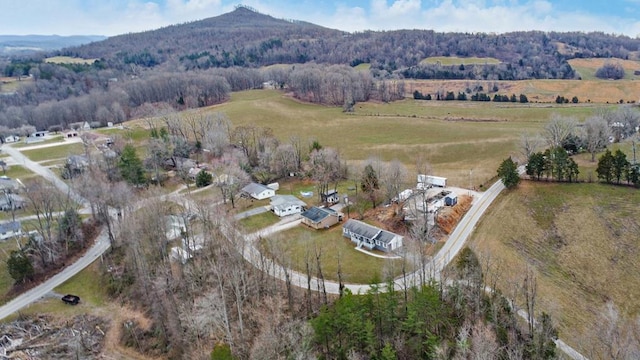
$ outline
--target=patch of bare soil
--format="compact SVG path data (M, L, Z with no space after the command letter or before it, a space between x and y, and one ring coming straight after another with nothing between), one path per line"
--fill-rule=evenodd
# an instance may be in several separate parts
M451 207L445 207L438 213L437 222L439 228L446 234L450 234L461 219L471 207L472 199L469 195L463 195L458 197L458 202L455 206Z

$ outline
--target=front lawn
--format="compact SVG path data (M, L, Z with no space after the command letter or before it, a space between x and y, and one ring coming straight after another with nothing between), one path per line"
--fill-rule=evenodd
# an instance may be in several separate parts
M251 233L275 224L281 219L272 212L268 211L260 214L247 217L239 220L239 224L243 227L245 231Z
M384 259L371 256L356 250L354 244L348 239L342 236L342 226L339 224L328 230L313 230L301 225L292 229L285 231L262 240L261 247L269 254L276 258L283 254L284 261L290 263L293 269L305 273L308 261L314 277L318 275L316 267L316 253L320 255L321 270L326 279L338 280L338 264L340 263L343 281L347 283L367 284L380 282L388 279L387 273L394 278L402 274L402 259ZM412 269L407 269L408 273Z

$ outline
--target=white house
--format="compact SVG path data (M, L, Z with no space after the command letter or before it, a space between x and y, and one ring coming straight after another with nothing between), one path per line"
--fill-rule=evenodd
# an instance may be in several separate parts
M274 195L271 199L271 208L274 213L280 217L295 214L302 213L306 206L305 202L292 195Z
M402 246L403 241L403 237L394 233L381 229L357 220L349 219L343 226L343 236L347 237L359 247L365 247L370 250L374 249L383 251L384 252L390 252Z
M275 196L275 190L268 187L264 185L256 183L251 183L242 188L242 192L255 199L260 200L266 199Z
M20 141L20 137L16 135L12 135L5 137L4 140L5 143L12 143Z
M334 189L335 190L330 190L322 194L321 195L321 201L329 204L334 204L339 202L340 200L338 192Z
M22 235L21 225L20 222L15 221L11 221L6 223L0 224L0 240L5 240L13 237Z

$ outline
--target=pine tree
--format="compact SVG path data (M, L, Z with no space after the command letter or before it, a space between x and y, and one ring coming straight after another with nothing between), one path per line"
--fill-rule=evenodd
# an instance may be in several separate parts
M135 148L129 144L124 147L118 166L120 170L121 175L124 180L134 185L143 185L146 183L146 179L142 162L136 153Z
M517 166L515 162L509 157L502 162L497 171L498 175L501 179L506 188L512 188L518 185L520 178L517 170Z

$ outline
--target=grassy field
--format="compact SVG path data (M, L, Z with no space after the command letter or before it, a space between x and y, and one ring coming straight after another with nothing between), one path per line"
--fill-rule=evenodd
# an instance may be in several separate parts
M401 260L394 260L378 258L365 254L354 249L354 244L348 239L342 236L342 226L335 226L328 230L314 230L301 226L289 230L275 235L261 244L269 252L269 246L276 246L284 252L290 260L292 268L304 273L306 268L305 259L308 251L312 267L315 267L315 247L321 255L322 272L327 279L338 280L338 262L340 262L343 275L343 282L364 284L386 280L386 273L394 277L401 275Z
M469 186L469 171L473 168L475 186L495 176L495 170L501 161L509 155L517 155L516 144L522 131L538 132L554 113L567 116L575 116L581 120L591 115L596 107L587 105L573 106L557 106L549 104L512 104L498 105L494 103L418 101L412 99L391 103L372 103L356 104L354 113L345 115L340 108L301 103L277 91L266 90L233 93L231 102L208 108L202 111L218 111L226 114L234 126L249 125L270 127L283 142L293 135L308 139L317 139L322 145L337 148L344 159L356 162L375 156L387 161L396 158L406 164L411 172L415 171L415 164L418 157L424 157L432 164L434 174L449 178L452 185Z
M33 161L41 161L57 159L66 158L71 155L84 154L84 148L83 144L79 143L73 143L73 144L48 147L30 150L23 151L23 154Z
M596 71L606 63L615 63L621 65L625 71L625 80L640 80L640 75L634 75L634 71L640 70L640 61L639 61L605 58L575 58L567 61L579 74L583 80L598 80L595 76Z
M453 65L480 65L495 64L499 64L502 62L495 58L488 57L484 58L474 57L458 57L452 56L448 57L442 56L436 57L429 57L423 60L419 63L424 64L439 64L444 66Z
M44 61L49 63L64 64L91 64L98 60L99 59L88 59L78 58L66 56L57 56L53 57L50 57L45 59Z
M239 224L244 228L245 232L250 233L254 232L269 226L273 225L278 222L280 218L272 212L269 211L264 213L244 218L239 220Z
M6 172L1 172L0 175L6 176L13 179L20 179L29 178L35 176L35 174L25 167L24 167L20 165L10 165L9 167L8 165Z
M65 141L64 137L60 135L61 136L53 136L52 138L42 141L39 142L27 143L23 141L22 142L13 144L12 147L17 148L23 148L33 146L48 144L58 143L62 143Z
M360 71L366 71L370 70L371 66L371 64L369 63L362 63L358 65L353 68Z
M640 266L640 220L638 206L640 202L640 191L635 189L597 184L555 184L524 182L517 190L501 195L482 220L472 238L470 245L478 254L490 254L491 259L503 269L499 287L508 295L512 294L513 284L520 283L526 266L532 267L537 276L538 290L538 310L550 313L557 324L562 338L577 349L589 351L589 343L597 343L599 317L597 312L604 311L606 301L612 301L624 317L634 317L640 315L640 279L637 275L637 270Z

